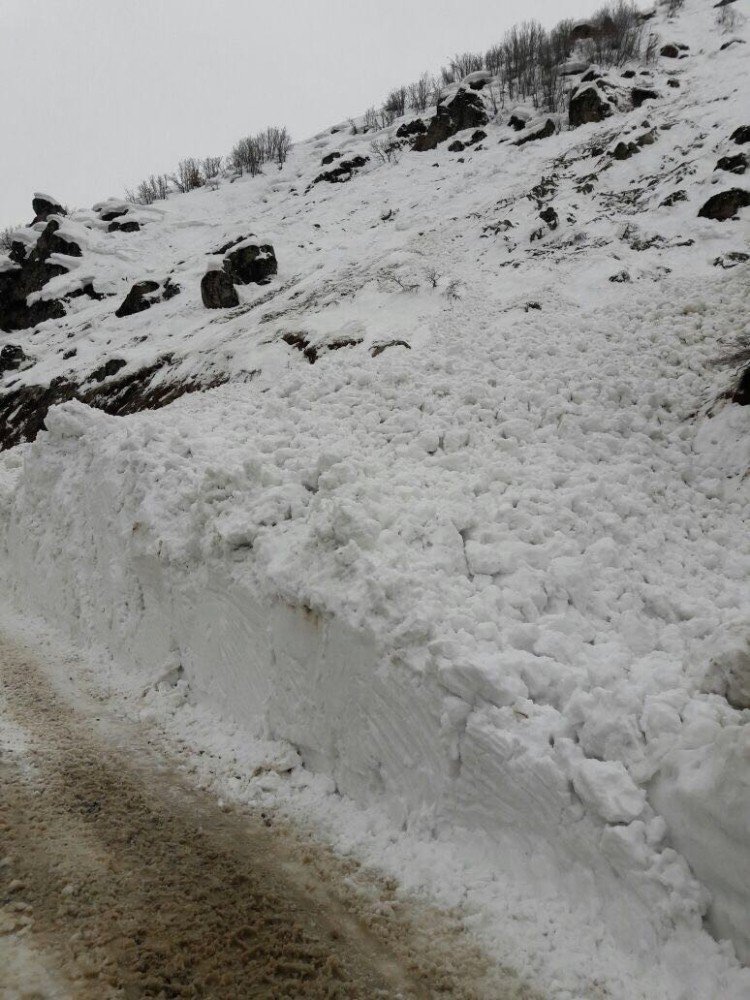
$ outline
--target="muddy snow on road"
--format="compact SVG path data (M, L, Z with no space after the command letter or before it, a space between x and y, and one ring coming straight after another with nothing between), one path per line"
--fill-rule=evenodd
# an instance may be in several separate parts
M4 999L28 997L429 997L532 997L511 975L500 974L462 934L459 917L397 900L394 884L364 873L354 862L337 858L324 846L312 844L274 813L233 809L193 786L148 728L114 718L102 700L64 689L32 651L0 638L0 751L0 996Z

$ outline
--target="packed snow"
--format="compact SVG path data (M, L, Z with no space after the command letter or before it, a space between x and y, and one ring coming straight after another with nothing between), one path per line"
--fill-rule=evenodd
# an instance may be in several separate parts
M728 182L713 169L750 104L747 48L724 44L710 5L688 0L678 20L654 19L662 38L690 43L690 57L647 70L661 98L640 108L518 147L503 110L479 148L402 154L398 163L369 163L345 184L308 186L327 151L367 155L371 136L337 131L296 146L285 169L141 208L142 232L109 234L93 212L74 213L64 226L86 250L77 272L117 298L72 301L67 316L23 336L37 364L12 376L25 386L86 373L109 357L124 359L126 374L169 352L182 376L218 365L233 381L155 412L114 419L74 401L51 410L39 439L3 455L1 524L6 584L16 603L41 614L129 675L163 723L228 757L270 751L287 761L266 787L249 782L235 794L269 795L315 820L333 843L395 873L405 886L466 907L488 947L553 997L746 998L750 991L750 902L750 540L750 410L723 399L727 377L710 363L749 330L746 264L726 269L715 261L748 245L750 210L727 223L696 218L701 205ZM243 286L235 310L204 310L199 283L221 245L253 231L274 246L280 269L269 287ZM170 276L182 294L122 321L112 314L134 281ZM608 155L622 139L643 141L638 154L621 162ZM552 206L557 224L540 221L539 209Z

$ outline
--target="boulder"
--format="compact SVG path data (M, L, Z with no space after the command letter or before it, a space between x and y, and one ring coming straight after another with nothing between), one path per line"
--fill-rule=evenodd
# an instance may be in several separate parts
M21 366L25 362L30 360L23 350L21 346L16 344L6 344L0 351L0 376L4 375L6 372L18 370Z
M131 288L126 297L115 313L118 318L122 318L133 315L148 309L160 299L152 294L158 292L160 287L158 282L151 280L146 280L137 283Z
M209 309L224 308L229 308L239 305L239 298L231 279L224 270L212 269L205 274L201 282L201 295L204 306Z
M726 156L719 159L715 169L730 172L737 174L743 174L747 168L749 160L747 154L740 153L733 156Z
M667 79L667 86L674 88L678 88L681 86L680 81L674 78Z
M430 121L426 132L418 136L413 146L414 151L422 152L434 149L441 143L463 130L481 128L489 122L482 100L476 93L461 88L450 102L438 104L436 114Z
M602 121L612 114L612 106L601 95L595 86L588 86L581 90L577 91L571 98L569 110L569 122L571 127L577 127L586 123Z
M456 140L447 147L449 151L454 152L461 152L465 150L465 146L460 140Z
M40 193L36 193L32 200L32 208L35 216L34 223L47 220L50 215L67 215L66 211L57 200L47 195Z
M621 161L626 160L639 151L638 146L632 142L627 143L620 141L610 155L616 160Z
M744 207L750 206L750 192L739 188L733 188L715 195L708 199L699 211L698 216L719 221L726 221L736 216L739 210Z
M685 190L680 189L670 194L660 203L660 207L671 207L676 204L687 200L687 194Z
M108 233L119 231L128 233L140 231L140 224L134 220L130 220L125 222L112 221L108 227Z
M313 181L311 186L320 182L337 183L344 183L349 181L353 177L355 170L363 168L370 158L357 155L348 160L343 160L335 167L318 175Z
M631 91L631 98L634 108L639 108L646 100L655 100L659 98L659 94L655 91L647 88L634 87Z
M330 165L333 161L342 157L341 153L337 151L332 152L327 154L322 158L321 163L324 166Z
M750 143L750 125L745 125L737 128L730 136L730 140L739 145Z
M227 252L224 258L223 267L233 284L267 284L271 276L277 273L278 267L274 249L270 244L259 245L247 242L242 244Z
M556 211L552 206L548 206L539 213L541 219L548 225L551 230L555 230L559 224L559 219Z
M418 118L408 123L404 123L397 129L396 136L399 138L409 138L418 135L423 134L427 132L427 127L424 121Z
M534 131L515 142L514 145L521 146L529 142L543 139L554 135L555 131L555 124L552 119L548 119L543 127Z
M660 55L666 58L682 58L688 52L689 48L688 46L680 43L669 43L660 48Z
M462 86L467 86L473 90L480 91L492 80L492 73L486 70L478 70L467 75L461 82Z

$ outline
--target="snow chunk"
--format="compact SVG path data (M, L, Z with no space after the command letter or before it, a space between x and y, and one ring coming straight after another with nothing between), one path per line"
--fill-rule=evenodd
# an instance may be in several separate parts
M635 785L624 766L620 762L585 759L574 764L572 778L574 787L577 793L587 806L609 823L628 823L638 818L643 811L646 804L646 792Z

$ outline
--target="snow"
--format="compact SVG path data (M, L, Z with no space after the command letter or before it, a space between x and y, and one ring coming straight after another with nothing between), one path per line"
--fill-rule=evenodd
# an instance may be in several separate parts
M748 326L746 270L713 267L717 255L745 246L749 223L697 220L697 210L721 182L713 168L747 103L748 69L739 45L720 53L713 12L687 0L680 25L692 55L679 63L680 90L668 88L660 66L649 77L662 97L652 105L515 149L505 113L487 127L486 150L465 152L463 165L443 149L369 167L348 184L305 189L328 151L366 153L371 137L340 132L296 147L285 170L168 200L147 230L115 241L83 212L72 218L89 240L78 269L114 298L85 304L31 340L38 363L13 377L29 384L67 372L83 379L108 356L145 366L168 349L186 377L215 365L238 380L153 413L114 419L73 402L51 411L40 439L4 457L0 527L8 592L113 663L112 676L147 691L148 712L222 755L279 752L300 763L261 791L314 818L338 846L386 867L409 886L466 906L495 955L528 974L552 997L747 997L750 977L732 955L749 961L750 843L746 685L750 415L719 398L726 377L708 365ZM275 248L280 271L269 287L243 286L241 307L225 312L202 310L199 285L211 249L248 230L248 220ZM112 314L132 282L173 273L183 293L122 324ZM657 140L623 163L595 153L653 130ZM283 337L291 332L320 351L314 365ZM538 213L554 204L560 227L550 230ZM78 353L62 367L57 352L72 345ZM659 207L679 187L686 200Z

